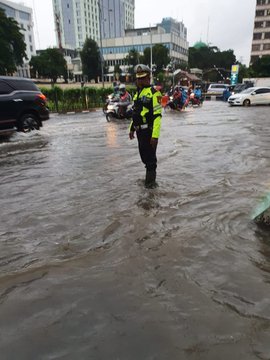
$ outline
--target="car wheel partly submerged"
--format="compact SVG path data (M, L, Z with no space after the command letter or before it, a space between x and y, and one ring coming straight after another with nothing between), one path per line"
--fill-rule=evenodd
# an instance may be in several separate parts
M250 100L249 99L245 99L243 103L243 106L250 106Z
M19 125L19 130L23 132L29 132L33 130L38 130L40 129L40 125L39 121L35 115L30 113L29 114L25 114L20 118Z

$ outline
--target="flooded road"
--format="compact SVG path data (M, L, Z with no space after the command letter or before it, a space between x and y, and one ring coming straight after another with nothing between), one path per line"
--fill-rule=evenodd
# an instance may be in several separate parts
M164 359L237 360L270 359L270 234L268 229L258 227L251 221L251 212L270 190L270 128L268 107L232 108L223 103L211 101L205 103L202 108L192 108L182 113L165 112L158 149L157 189L147 190L143 185L145 171L138 155L137 142L128 140L128 122L107 123L101 111L88 114L59 116L53 115L40 131L29 134L17 134L8 141L0 141L0 190L1 212L0 237L0 360L75 359L145 360Z

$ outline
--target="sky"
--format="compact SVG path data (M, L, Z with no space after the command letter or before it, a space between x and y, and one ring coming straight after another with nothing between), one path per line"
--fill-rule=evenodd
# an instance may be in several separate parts
M196 42L200 40L212 46L217 46L221 51L230 49L234 50L237 59L248 66L249 62L255 13L256 0L150 0L135 0L135 27L146 27L161 22L163 17L171 17L179 21L182 21L187 28L187 38L190 47ZM53 17L52 0L10 0L17 3L22 3L34 9L34 27L36 48L39 49L56 46L56 41Z

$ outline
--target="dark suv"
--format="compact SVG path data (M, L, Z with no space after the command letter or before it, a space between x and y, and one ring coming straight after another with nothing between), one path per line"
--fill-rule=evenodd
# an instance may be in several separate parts
M15 130L27 132L36 129L38 130L42 125L42 121L49 119L49 111L46 105L46 98L37 87L31 79L5 76L0 76L0 135L7 134Z

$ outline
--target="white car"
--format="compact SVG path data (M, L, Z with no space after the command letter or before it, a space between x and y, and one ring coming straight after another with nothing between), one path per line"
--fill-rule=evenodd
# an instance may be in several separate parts
M207 91L207 95L223 95L224 90L228 89L229 87L229 85L227 84L217 83L219 84L210 84Z
M270 87L251 87L239 93L232 95L228 98L228 103L231 105L241 105L246 106L263 104L266 105L270 105Z

